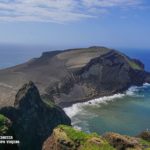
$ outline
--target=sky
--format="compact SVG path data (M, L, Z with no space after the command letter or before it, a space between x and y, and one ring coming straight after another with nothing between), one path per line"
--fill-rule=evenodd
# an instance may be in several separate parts
M40 46L45 45L58 49L65 48L82 47L86 47L96 45L109 47L116 48L127 48L150 49L150 0L0 0L0 44L33 45Z

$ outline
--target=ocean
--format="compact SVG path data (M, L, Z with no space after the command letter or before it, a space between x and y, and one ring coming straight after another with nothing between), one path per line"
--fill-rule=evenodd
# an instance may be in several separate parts
M96 132L100 134L107 132L115 132L123 134L132 135L138 135L141 131L145 130L150 129L150 116L149 118L150 110L150 84L145 83L143 86L139 87L134 86L129 88L128 90L123 93L119 93L112 96L107 97L103 97L96 99L90 100L90 104L89 102L74 104L70 107L64 108L65 111L72 121L72 125L76 128L80 129L86 132ZM0 46L0 69L13 66L19 64L36 57L39 57L43 51L47 51L47 49L43 47L32 47L4 46ZM145 65L146 70L150 72L150 52L149 50L121 49L124 53L131 57L140 59Z
M94 132L101 134L103 134L107 132L116 132L121 134L130 135L134 136L139 134L141 132L148 129L150 130L150 116L149 118L150 110L150 84L146 83L143 86L139 87L134 86L129 88L128 90L123 93L119 93L112 96L107 97L103 97L96 99L90 100L90 104L89 102L75 104L70 107L64 109L67 114L71 119L72 120L72 124L74 127L82 130L89 133ZM142 61L145 65L145 69L150 72L150 50L123 49L119 50L123 52L132 58L136 58Z
M45 47L39 46L32 46L16 45L8 45L2 44L4 45L0 45L0 69L3 69L4 68L13 66L27 61L31 59L36 57L40 57L41 53L48 50L48 48L46 45Z
M132 87L125 92L121 94L116 94L112 96L107 97L103 97L96 99L91 100L89 104L89 102L75 104L70 107L64 109L68 116L70 116L72 120L72 124L73 126L86 132L96 132L100 134L102 134L106 132L115 132L128 135L137 135L142 131L149 129L150 129L150 116L149 118L150 110L150 84L145 84L141 87Z

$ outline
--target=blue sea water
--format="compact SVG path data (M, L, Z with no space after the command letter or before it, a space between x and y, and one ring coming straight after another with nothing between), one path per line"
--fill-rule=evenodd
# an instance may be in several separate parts
M128 90L125 92L120 94L116 94L112 96L107 97L103 97L91 100L89 104L89 102L74 104L70 107L68 107L64 109L67 114L71 117L72 123L73 126L82 130L86 132L95 132L101 134L102 134L106 132L114 132L129 135L137 135L141 132L148 129L150 130L150 116L149 118L150 110L150 84L145 84L141 87L132 87Z
M147 84L147 83L140 87L132 87L123 93L119 93L115 95L108 97L103 97L96 99L91 100L89 104L89 102L75 104L70 107L64 109L67 114L71 117L72 123L73 126L82 130L86 132L96 132L100 134L102 134L106 132L115 132L128 135L133 135L131 136L137 135L141 132L148 129L150 130L150 116L149 118L150 110L150 84ZM136 58L142 61L145 65L145 69L150 72L150 50L121 49L122 52L133 58Z
M145 70L150 71L150 49L121 49L119 50L126 54L132 58L135 58L141 60L145 65Z
M14 66L18 64L23 63L33 58L38 57L43 53L41 52L47 51L50 49L46 46L32 46L16 45L0 45L0 69L2 69L8 67Z
M64 109L65 111L71 118L73 126L81 129L87 132L96 132L100 134L110 131L112 132L116 132L129 135L136 135L142 131L146 129L150 129L150 116L149 118L150 110L150 84L145 84L141 87L132 87L127 91L123 93L114 95L109 97L104 97L96 99L91 100L90 102L75 104L70 107ZM43 51L47 51L49 49L44 47L8 46L0 46L0 69L16 65L24 62L32 58L39 57ZM140 59L145 65L146 71L150 71L150 50L121 49L121 51L131 57Z

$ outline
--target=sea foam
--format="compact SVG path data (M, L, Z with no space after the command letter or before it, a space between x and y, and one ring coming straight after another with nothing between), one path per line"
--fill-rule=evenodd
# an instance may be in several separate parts
M150 87L150 84L148 83L144 83L146 84L142 84L144 85L139 87L138 86L134 86L130 87L127 91L121 94L122 93L115 94L111 96L106 96L90 100L86 102L78 103L72 105L72 106L64 108L64 110L69 117L72 118L76 116L78 114L83 112L83 107L86 106L96 106L100 104L107 104L107 102L123 98L125 96L131 96L135 97L136 96L140 97L141 95L136 94L139 93L137 92L144 88Z
M140 97L143 95L138 95L138 92L142 90L150 87L150 84L148 83L144 83L143 86L134 86L130 87L126 92L126 95L136 97Z
M81 113L82 109L84 106L89 106L87 105L91 106L95 106L99 104L107 104L108 101L112 101L112 100L121 98L126 95L124 94L122 94L118 93L120 94L115 94L111 96L106 96L90 100L86 102L73 104L71 107L68 107L64 108L64 110L69 117L71 118L75 116L77 114Z

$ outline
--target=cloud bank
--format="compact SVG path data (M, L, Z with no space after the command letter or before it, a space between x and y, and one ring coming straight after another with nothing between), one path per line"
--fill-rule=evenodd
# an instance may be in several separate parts
M60 23L76 21L84 19L99 17L99 16L109 12L111 8L119 8L117 9L124 8L137 8L143 4L143 0L0 0L0 21L29 21L36 22L34 21L41 22L53 22Z

